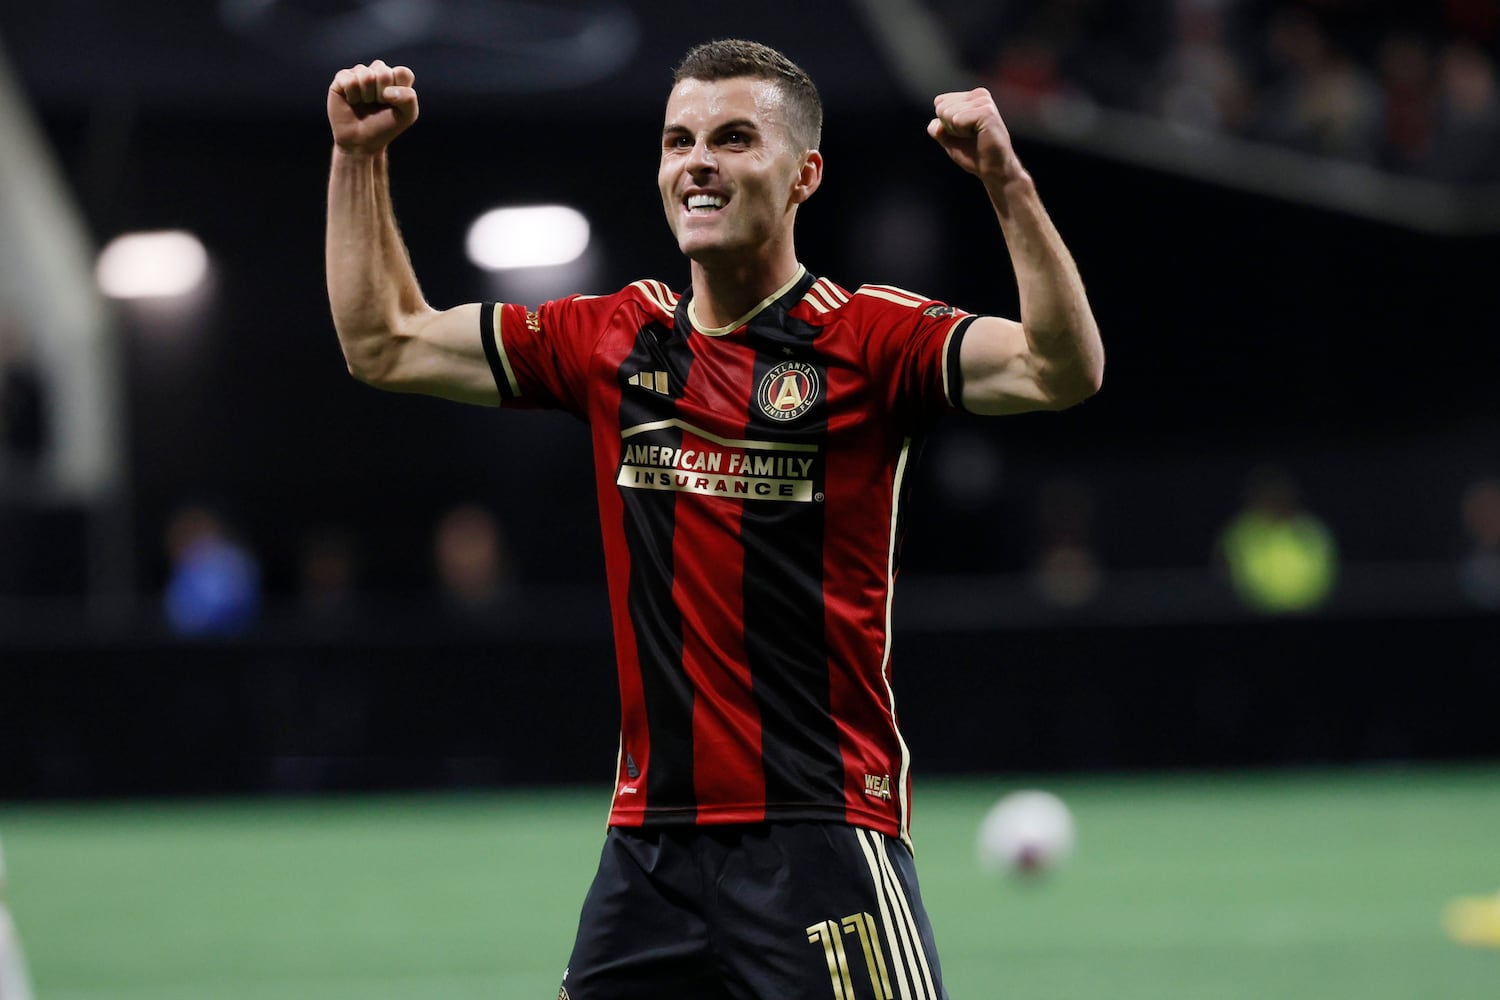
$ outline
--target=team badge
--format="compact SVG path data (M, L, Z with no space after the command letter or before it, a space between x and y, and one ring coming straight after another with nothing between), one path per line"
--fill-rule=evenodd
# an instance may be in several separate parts
M930 306L923 311L923 315L928 317L937 318L955 315L958 311L955 307L948 305L939 305Z
M757 399L762 412L769 418L779 421L789 421L804 415L818 398L820 386L817 370L812 366L802 361L787 361L775 366L763 377L758 388Z

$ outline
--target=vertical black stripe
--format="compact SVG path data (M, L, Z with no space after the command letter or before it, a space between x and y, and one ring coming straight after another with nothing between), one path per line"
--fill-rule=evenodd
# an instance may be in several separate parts
M740 528L744 552L744 594L745 648L762 722L762 755L768 804L842 802L844 786L843 761L831 705L823 593L825 463L827 451L827 369L811 348L817 329L787 317L787 310L801 299L812 277L752 321L748 340L756 352L747 438L813 444L819 451L781 453L792 458L812 458L814 503L750 498L745 504ZM760 390L773 368L789 361L810 364L817 374L819 396L808 411L790 421L773 420L761 409Z
M627 603L638 656L650 740L646 787L648 810L658 803L694 803L693 752L693 689L683 667L682 617L673 600L675 512L677 493L656 490L618 487L624 508L624 535L631 559ZM621 394L619 425L623 430L676 416L672 397L626 383L631 374L667 370L673 393L681 394L692 358L681 338L654 321L640 330L634 348L617 373ZM681 430L663 429L639 437L653 445L681 446ZM624 751L638 761L647 758L642 748L626 746Z

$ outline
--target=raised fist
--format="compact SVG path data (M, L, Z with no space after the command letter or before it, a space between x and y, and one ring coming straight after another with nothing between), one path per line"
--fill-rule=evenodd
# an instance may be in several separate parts
M346 152L379 153L418 118L418 104L413 71L404 66L390 67L379 59L368 65L361 64L338 71L331 84L327 98L327 112L335 143Z
M1020 166L1013 149L1010 136L992 96L987 89L979 88L966 92L945 93L934 98L934 116L928 126L928 132L962 168L983 178L1004 178L1019 171Z

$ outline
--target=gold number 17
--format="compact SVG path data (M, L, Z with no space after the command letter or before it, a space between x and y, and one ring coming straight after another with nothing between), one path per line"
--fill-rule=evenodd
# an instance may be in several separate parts
M807 927L808 941L823 946L830 974L834 1000L856 1000L848 959L843 940L845 935L858 935L876 1000L892 1000L893 995L882 947L872 915L868 913L858 913L845 917L841 921L827 920Z

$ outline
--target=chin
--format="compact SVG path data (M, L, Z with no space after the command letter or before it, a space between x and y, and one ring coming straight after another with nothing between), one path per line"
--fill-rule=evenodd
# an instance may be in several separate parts
M715 242L701 239L687 238L682 238L678 240L680 252L689 259L701 262L712 259L725 252L726 248Z

